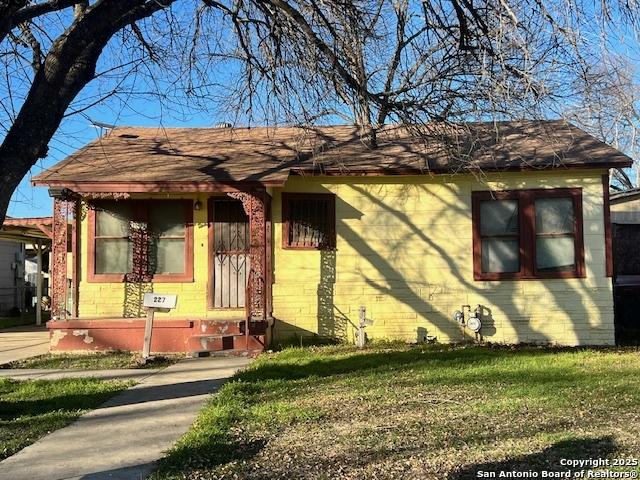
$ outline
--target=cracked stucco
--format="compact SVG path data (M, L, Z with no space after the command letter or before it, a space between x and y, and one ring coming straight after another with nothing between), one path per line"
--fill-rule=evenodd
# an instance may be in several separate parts
M60 341L61 340L69 333L63 330L53 330L51 334L51 337L50 342L52 347L56 347Z
M82 330L73 330L73 332L72 332L74 336L83 336L83 342L87 344L89 344L93 343L94 339L89 335L89 331L86 329Z

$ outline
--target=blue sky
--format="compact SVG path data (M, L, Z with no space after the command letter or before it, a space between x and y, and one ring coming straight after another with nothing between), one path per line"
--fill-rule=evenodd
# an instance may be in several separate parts
M192 108L192 102L184 96L170 80L151 81L146 66L128 74L121 96L99 103L80 114L67 117L50 143L48 156L39 162L23 180L13 196L7 214L13 217L48 216L52 211L52 202L45 187L31 187L30 178L53 165L98 136L102 130L92 125L91 121L117 125L180 127L206 127L222 122L234 122L235 118L229 118L223 111L227 105L207 105L207 110ZM136 46L125 38L116 38L103 54L98 72L109 72L111 67L118 62L125 62L137 54ZM106 74L93 82L80 94L76 107L89 104L109 91L120 78L117 71L112 75ZM630 33L608 43L611 50L630 58L634 65L640 66L637 51L637 38ZM227 66L207 72L212 76L206 78L212 89L220 88L220 95L225 85L233 85L237 80L238 73ZM149 41L160 46L167 41L167 34L161 29L155 29L152 21L145 29ZM171 41L180 43L184 39L190 39L189 31L192 27L192 18L185 16L181 31L185 34L173 37ZM175 104L168 103L163 107L158 99L166 93L169 97L180 100ZM181 65L168 59L167 65L159 68L173 68L179 78ZM54 31L70 19L62 18L62 22L46 26ZM180 8L178 14L189 12L188 8ZM223 32L216 41L225 41ZM130 95L134 92L148 92L138 95ZM155 78L163 77L156 72ZM31 55L26 51L25 59Z
M104 131L92 125L92 121L119 126L203 127L230 120L216 113L215 105L209 104L206 112L185 98L179 80L185 78L180 58L168 54L161 59L162 66L139 60L147 55L130 31L126 30L116 35L103 52L96 69L98 78L89 83L76 99L49 145L48 156L37 163L23 180L12 197L7 214L13 217L47 216L52 214L52 202L45 187L32 187L31 177L54 165L79 148L98 137ZM166 22L159 13L157 24L153 18L140 21L146 39L159 52L168 51L168 45L178 48L192 39L194 5L198 0L186 0L173 9L173 25L182 35L172 37L166 33ZM6 115L15 117L21 99L25 97L31 80L30 51L18 48L23 58L14 62L9 61L2 75L7 75L9 83L0 85L0 98L5 102L1 117L0 140L10 121ZM61 14L43 17L41 30L48 32L46 36L35 32L46 52L52 39L61 33L71 21L71 9L66 9ZM227 68L223 70L213 68L215 85L233 84L234 74ZM79 114L68 115L76 109L82 110ZM118 95L110 96L114 89L119 89ZM7 106L13 108L15 103L15 110L7 113Z
M48 156L33 167L29 175L25 177L12 197L7 214L13 217L24 217L47 216L52 215L52 202L46 187L31 187L31 177L52 166L85 144L100 136L101 130L92 125L89 119L79 116L67 119L52 142ZM88 113L89 118L94 121L117 125L156 126L162 123L165 127L178 126L201 127L211 126L222 121L222 117L207 115L200 112L194 112L186 119L180 119L173 117L167 117L166 112L161 112L158 104L143 100L134 100L131 105L132 111L125 115L116 115L108 109L98 108Z

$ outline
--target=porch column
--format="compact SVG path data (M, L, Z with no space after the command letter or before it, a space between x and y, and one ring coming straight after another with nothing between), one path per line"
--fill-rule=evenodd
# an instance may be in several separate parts
M52 255L51 270L51 306L52 320L66 320L69 313L67 310L67 281L68 265L67 261L68 239L68 228L69 218L74 216L76 202L70 199L70 192L66 190L58 191L51 189L49 193L54 198L53 219Z
M37 262L36 297L36 325L40 326L42 323L42 292L43 288L42 281L42 256L43 258L42 252L43 248L42 243L39 239L36 244L37 246Z
M249 218L250 236L250 245L249 249L250 267L247 292L248 312L249 319L255 321L266 320L266 314L266 208L266 204L270 198L264 191L255 191L251 192L228 192L228 196L241 201L246 214Z

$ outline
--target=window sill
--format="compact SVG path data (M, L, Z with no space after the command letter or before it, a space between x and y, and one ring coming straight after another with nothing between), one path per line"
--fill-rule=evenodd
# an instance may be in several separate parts
M511 274L489 273L474 273L474 281L504 281L523 280L527 281L532 280L569 279L574 278L586 278L586 273L570 272L554 272L556 273L540 274L535 275Z
M241 314L244 319L244 315L247 309L246 307L216 307L209 305L207 307L207 311L212 312L222 312L230 314Z
M337 247L323 246L298 246L282 245L282 249L285 250L298 250L319 251L335 251Z
M194 278L192 274L185 275L181 274L179 275L159 275L153 276L149 282L141 282L144 283L194 283ZM95 274L87 276L87 283L125 283L125 274Z

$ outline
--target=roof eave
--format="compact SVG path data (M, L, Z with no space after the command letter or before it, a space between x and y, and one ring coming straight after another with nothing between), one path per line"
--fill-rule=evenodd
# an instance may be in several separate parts
M249 189L259 189L270 187L283 186L285 181L276 180L272 181L222 181L200 182L163 181L129 182L99 181L85 182L61 180L46 180L32 179L32 185L38 186L68 188L76 193L167 193L225 192L242 191Z
M339 168L306 168L292 169L290 173L300 175L339 176L386 176L427 175L425 174L438 175L464 174L482 172L523 172L536 171L567 170L583 170L588 169L607 170L613 168L626 168L632 165L632 160L623 159L619 161L607 162L587 162L579 164L561 164L539 167L524 164L498 167L486 167L478 166L466 167L458 169L442 168L381 168L358 169L345 167Z

